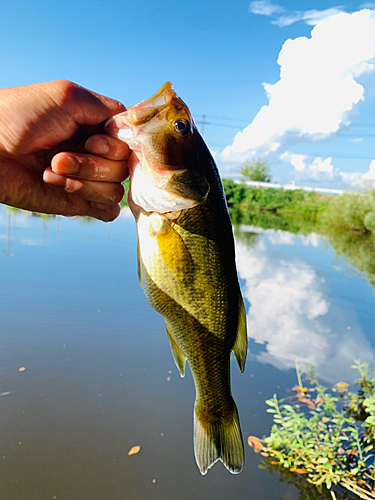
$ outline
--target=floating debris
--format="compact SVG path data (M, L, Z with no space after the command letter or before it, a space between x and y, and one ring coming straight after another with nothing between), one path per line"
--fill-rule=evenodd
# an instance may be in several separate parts
M128 457L129 456L139 453L139 452L141 448L140 446L133 446L128 453Z
M4 392L0 393L0 396L6 396L11 394L11 392L9 391Z
M20 372L23 372L27 369L25 367L21 367L17 370Z

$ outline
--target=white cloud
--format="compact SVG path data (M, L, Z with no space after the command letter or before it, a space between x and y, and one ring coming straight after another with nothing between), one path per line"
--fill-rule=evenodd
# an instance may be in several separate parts
M343 184L343 187L362 187L370 182L375 182L375 160L371 161L368 172L364 174L357 172L343 172L332 164L332 158L329 157L325 159L318 157L309 162L307 155L297 154L287 151L280 156L281 160L288 162L294 167L296 178L307 180L314 180L324 182L329 182L334 181L336 185Z
M375 160L372 160L370 164L369 171L363 175L361 176L362 180L367 181L375 181Z
M355 144L360 143L363 141L363 138L357 137L359 138L348 139L348 142L353 143Z
M251 305L247 315L248 335L256 342L265 346L264 351L257 356L258 361L271 364L280 369L294 368L296 357L306 366L312 363L322 379L332 382L353 377L350 367L355 356L373 364L374 354L372 349L356 321L352 311L346 309L332 318L331 306L325 295L326 283L308 263L296 258L288 260L275 259L274 251L261 239L259 245L254 249L249 249L242 243L236 242L237 265L240 277L244 280L243 293ZM273 234L274 242L286 243L278 232ZM349 324L352 328L350 332L346 329ZM273 235L267 230L267 238ZM300 237L292 236L296 241ZM316 238L312 243L317 244ZM334 323L334 330L330 325Z
M249 10L252 13L258 15L270 16L276 13L279 13L284 12L284 9L280 6L276 4L272 4L270 1L266 0L258 0L250 3Z
M375 13L369 10L362 10L352 14L340 13L324 18L313 28L310 38L302 37L287 40L281 49L278 60L280 67L280 80L274 84L265 83L264 87L269 101L269 105L263 106L251 124L237 134L232 145L226 147L221 156L223 161L242 162L259 154L263 155L282 150L297 142L315 141L326 139L351 123L351 112L358 103L364 100L364 88L355 80L362 74L375 71ZM327 162L324 168L330 168ZM309 13L311 21L314 16ZM314 14L315 21L319 18Z
M332 165L332 158L330 157L323 159L320 157L316 157L309 165L307 162L307 155L296 154L288 152L284 152L279 158L285 161L289 161L294 167L297 173L302 175L304 179L325 180L332 180L336 177L340 177L340 171Z
M315 26L321 21L339 13L344 11L342 6L325 9L320 11L315 9L304 11L289 11L279 5L273 3L268 0L258 0L250 3L249 10L251 13L256 15L273 16L277 18L271 23L283 27L288 26L298 21L302 21L309 25Z
M306 163L307 155L300 154L296 154L289 152L284 152L280 157L281 160L288 161L290 162L297 172L303 172L306 168Z
M294 12L279 16L276 20L272 21L272 23L281 27L288 26L296 22L300 21L304 21L306 24L314 26L320 22L342 12L342 10L339 6L339 8L331 8L320 11L317 10L301 11Z

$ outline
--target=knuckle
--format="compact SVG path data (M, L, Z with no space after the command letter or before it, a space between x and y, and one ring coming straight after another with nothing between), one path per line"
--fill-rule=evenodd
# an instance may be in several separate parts
M63 100L69 100L74 94L79 86L76 84L68 80L63 79L59 79L54 81L54 84L59 93Z

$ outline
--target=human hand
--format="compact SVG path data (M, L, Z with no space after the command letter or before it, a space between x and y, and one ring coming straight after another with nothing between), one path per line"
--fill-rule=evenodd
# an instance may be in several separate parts
M0 202L20 208L38 212L66 215L87 215L106 221L114 220L120 212L119 204L125 192L121 183L128 176L127 161L131 152L125 143L101 132L97 125L109 117L125 110L124 106L115 100L97 94L65 80L58 80L29 86L0 89Z

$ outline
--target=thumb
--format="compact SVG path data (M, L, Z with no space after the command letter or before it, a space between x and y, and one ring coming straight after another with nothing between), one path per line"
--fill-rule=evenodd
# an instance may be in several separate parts
M114 115L122 112L126 110L125 106L117 100L99 94L67 80L58 80L44 84L53 87L47 90L50 95L54 94L54 99L60 101L59 105L67 112L77 125L84 126L90 126L97 125L103 121Z

